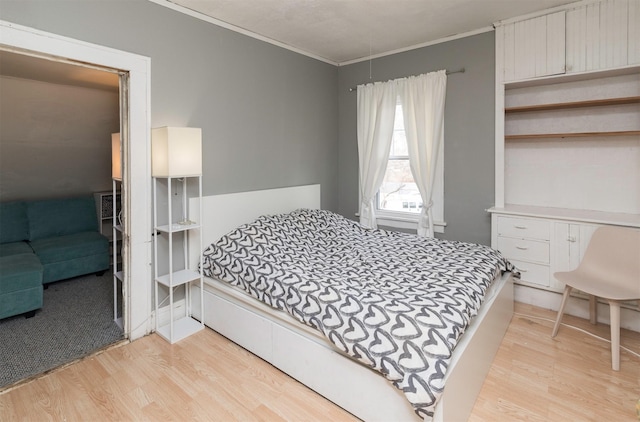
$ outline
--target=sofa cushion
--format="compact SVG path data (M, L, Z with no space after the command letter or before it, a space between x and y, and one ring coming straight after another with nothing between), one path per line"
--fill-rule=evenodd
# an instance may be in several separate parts
M107 238L99 233L94 231L91 231L50 238L35 240L29 243L44 266L50 263L76 259L87 256L105 254L108 258L109 252L109 242Z
M35 255L32 253L30 254L25 254L0 257L0 294L4 294L39 286L42 284L43 266Z
M86 197L27 202L27 211L29 222L29 241L53 237L68 235L81 232L92 231L97 232L99 229L95 205L95 202L92 196Z
M27 217L26 203L17 201L19 202L12 202L0 203L0 243L8 243L29 240L29 225Z
M0 244L0 257L15 255L24 254L35 254L27 242L21 242L4 243Z
M8 293L0 294L0 319L9 317L36 310L43 307L43 285L41 284L37 286Z

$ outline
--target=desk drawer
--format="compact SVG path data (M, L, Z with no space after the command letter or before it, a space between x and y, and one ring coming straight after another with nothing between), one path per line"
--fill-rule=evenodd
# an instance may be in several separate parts
M522 239L527 239L550 240L550 228L551 226L548 220L532 219L512 217L506 217L500 216L497 218L498 230L498 235L501 236L514 237Z
M525 239L517 239L499 236L498 239L498 248L506 258L513 259L538 262L538 263L549 264L549 258L550 254L549 249L549 243L545 242Z
M521 281L538 285L545 287L549 287L550 283L550 269L548 265L520 261L513 259L509 261L517 268L521 275L520 279Z

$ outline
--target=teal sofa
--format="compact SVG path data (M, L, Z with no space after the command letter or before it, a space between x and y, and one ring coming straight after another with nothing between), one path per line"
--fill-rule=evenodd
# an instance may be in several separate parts
M43 286L49 283L86 274L104 272L110 267L109 240L100 233L93 196L75 198L22 202L0 203L0 319L24 313L29 316L43 306L42 298Z

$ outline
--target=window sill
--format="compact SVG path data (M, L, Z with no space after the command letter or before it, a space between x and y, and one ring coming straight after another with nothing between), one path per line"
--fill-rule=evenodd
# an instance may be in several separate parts
M408 229L417 231L418 225L417 219L413 219L409 217L385 216L377 216L376 219L378 225L383 226L402 229ZM444 233L444 227L446 226L446 222L434 221L434 233Z
M378 212L376 219L377 225L401 229L417 231L419 215L406 215L386 212L382 213ZM443 221L435 221L434 226L434 233L444 233L444 228L446 227L447 223ZM355 215L359 217L359 213Z

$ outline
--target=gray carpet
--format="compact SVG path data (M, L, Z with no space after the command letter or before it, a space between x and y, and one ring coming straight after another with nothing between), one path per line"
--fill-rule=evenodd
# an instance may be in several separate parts
M53 283L44 292L43 308L37 311L35 317L26 319L23 315L0 320L0 388L49 370L82 357L96 350L123 339L123 333L113 320L113 281L112 272L108 271L102 276L89 275Z

